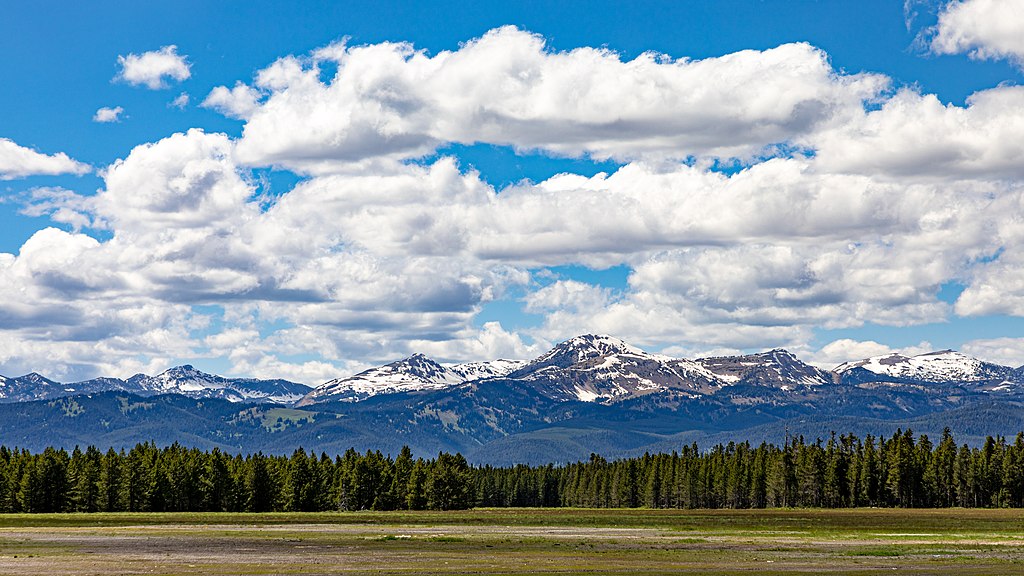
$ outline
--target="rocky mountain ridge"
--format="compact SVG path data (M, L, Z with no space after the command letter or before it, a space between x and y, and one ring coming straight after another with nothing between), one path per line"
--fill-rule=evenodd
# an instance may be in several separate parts
M106 377L71 383L60 383L34 373L14 378L0 377L0 403L8 403L43 400L87 394L97 394L114 391L129 393L145 397L166 394L177 394L193 398L218 398L238 403L263 403L292 404L300 399L312 389L305 385L278 379L266 380L247 378L228 378L199 371L188 364L169 369L156 376L137 374L125 380Z
M779 349L753 354L688 360L650 353L608 335L585 334L566 340L532 361L500 360L445 365L419 353L351 376L333 379L314 388L284 380L230 378L204 373L188 365L174 367L156 376L138 374L127 379L101 378L66 384L32 373L15 378L0 376L0 404L117 391L145 396L178 394L194 398L220 398L239 403L267 403L307 406L328 402L358 403L382 395L446 391L456 391L470 384L501 380L530 388L545 398L558 402L587 402L612 404L655 394L695 398L719 395L771 396L779 400L806 396L823 387L840 386L874 389L881 387L922 387L932 390L944 385L982 392L1024 391L1024 367L1016 369L982 361L951 350L908 356L893 354L843 363L829 372L804 363L787 350Z
M612 336L585 334L564 341L534 360L520 363L509 361L465 377L456 372L459 365L444 366L420 354L346 378L335 379L318 387L301 401L302 406L328 401L360 401L379 394L455 389L473 382L499 379L518 382L555 401L583 401L609 404L657 393L668 392L676 396L702 397L742 388L748 395L759 389L795 398L813 393L816 388L834 386L858 386L870 388L882 385L930 386L946 384L993 392L1024 389L1024 367L1016 369L985 362L953 351L941 351L907 357L896 354L844 363L829 372L805 363L788 351L781 349L746 355L702 358L690 360L649 353Z
M300 406L329 401L343 401L352 402L361 401L376 395L428 390L438 390L458 385L465 382L506 375L524 363L519 361L505 360L459 364L443 365L421 354L415 354L409 357L347 377L335 379L320 385L299 401Z

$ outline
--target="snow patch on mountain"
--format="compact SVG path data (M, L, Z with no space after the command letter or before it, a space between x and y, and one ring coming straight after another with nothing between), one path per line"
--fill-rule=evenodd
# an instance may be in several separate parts
M172 368L154 377L143 375L135 375L127 381L132 387L138 389L149 395L162 394L179 394L196 398L221 398L232 402L292 404L300 400L311 388L307 386L283 380L261 380L249 378L228 378L199 371L189 364Z
M407 358L379 367L373 368L352 376L328 381L315 389L299 402L299 406L326 401L360 401L380 394L384 394L445 389L467 382L503 376L523 365L521 361L503 360L457 364L441 364L421 354L415 354Z
M449 364L444 366L457 375L465 382L489 378L502 377L522 367L527 362L520 360L516 360L498 359L493 361L463 363L461 364Z
M773 388L788 391L803 387L813 387L831 384L834 380L831 374L800 361L794 354L782 349L776 349L765 352L740 356L702 358L695 362L712 373L726 385L745 384Z
M508 378L528 383L550 398L563 401L572 400L591 402L612 402L665 389L684 390L695 393L716 385L713 375L702 367L692 362L649 353L611 336L587 334L575 337L559 344L535 360L509 374Z
M855 362L847 362L834 369L835 373L842 375L847 374L858 368L879 375L898 379L937 383L942 382L954 383L1009 382L1013 379L1013 370L1007 367L985 362L952 350L944 350L908 357L897 353L873 357Z

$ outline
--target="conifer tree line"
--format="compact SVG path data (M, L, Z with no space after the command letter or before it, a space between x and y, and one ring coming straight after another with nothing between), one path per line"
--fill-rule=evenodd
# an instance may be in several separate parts
M730 443L701 452L695 444L669 454L652 454L612 461L593 454L588 461L556 466L471 467L462 455L441 453L434 459L414 458L407 446L394 458L373 450L362 454L352 449L335 458L298 449L291 456L231 455L217 449L207 452L175 444L162 448L146 442L127 450L102 452L94 447L70 451L48 448L39 454L0 446L0 512L210 511L452 510L473 507L621 507L684 508L844 507L1024 507L1024 432L1009 444L1004 437L988 437L981 447L958 446L947 428L937 444L908 430L885 437L842 435L810 442L796 436L781 445Z

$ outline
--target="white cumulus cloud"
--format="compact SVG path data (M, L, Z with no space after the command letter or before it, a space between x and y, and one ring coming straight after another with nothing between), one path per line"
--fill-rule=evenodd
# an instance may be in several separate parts
M942 9L930 43L930 50L937 54L950 54L967 53L970 57L980 59L1009 59L1024 67L1024 0L953 0Z
M181 82L191 77L190 64L183 55L177 54L177 45L167 45L155 51L150 51L139 54L131 53L125 56L118 56L118 62L122 68L116 78L132 85L141 85L153 90L168 88L170 80Z
M92 171L89 166L71 159L68 155L62 152L50 155L38 152L30 148L21 146L9 139L0 138L0 180L7 180L35 175L84 174Z
M115 123L121 121L121 116L125 110L120 105L115 107L100 107L95 113L93 117L93 122L104 123Z
M961 351L967 354L992 362L1016 368L1024 365L1024 338L1004 337L999 338L971 340L963 345Z
M174 108L183 109L189 104L190 100L190 95L186 92L182 92L173 100L167 105Z
M275 164L315 172L373 157L411 158L427 154L443 143L490 143L563 155L621 159L749 156L842 119L887 86L885 77L865 74L843 75L832 69L824 52L805 44L789 44L765 51L750 50L702 60L675 59L649 52L629 61L606 49L580 48L560 53L549 49L541 37L510 27L495 29L455 50L431 56L404 43L328 47L309 58L285 57L258 73L254 87L216 88L207 99L208 105L248 120L238 147L239 159L250 164ZM327 83L321 81L320 63L331 60L338 72ZM257 104L255 88L269 93Z
M253 115L259 107L260 92L242 83L238 83L234 88L229 89L224 86L215 87L201 104L202 107L215 110L229 117L239 119L247 119Z
M814 135L812 141L818 152L818 164L829 171L881 174L919 179L1024 179L1024 86L1005 86L978 92L968 97L965 107L942 103L932 94L922 94L906 89L900 91L876 110L864 113L849 122Z
M806 360L828 371L843 363L896 353L908 356L912 356L933 351L933 346L928 342L921 342L916 345L899 348L895 348L871 340L861 341L850 339L839 339L828 343Z

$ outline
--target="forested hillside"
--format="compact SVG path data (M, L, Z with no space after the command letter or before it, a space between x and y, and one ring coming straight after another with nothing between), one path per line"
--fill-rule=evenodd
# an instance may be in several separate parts
M958 446L948 430L937 443L908 431L881 438L842 435L810 442L796 436L783 445L731 443L702 452L695 444L674 452L612 461L593 455L588 461L562 466L471 467L462 455L442 453L432 459L415 458L407 447L394 458L373 450L361 454L352 449L336 457L297 450L290 456L230 455L217 449L207 452L174 444L162 449L148 442L123 451L47 449L38 454L0 446L0 512L193 511L293 511L431 509L443 510L483 506L717 508L898 506L903 507L1024 507L1024 433L1011 442L990 436L981 447Z

